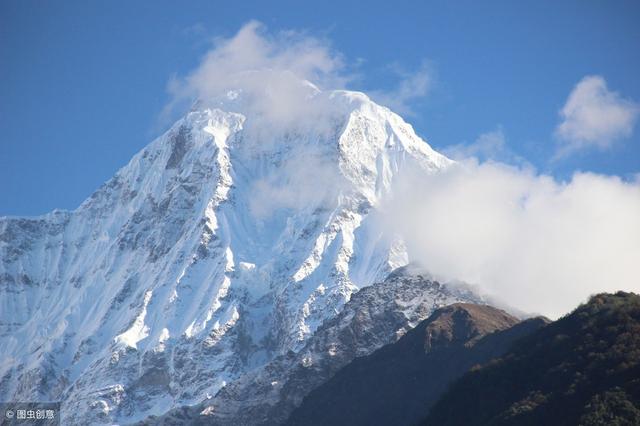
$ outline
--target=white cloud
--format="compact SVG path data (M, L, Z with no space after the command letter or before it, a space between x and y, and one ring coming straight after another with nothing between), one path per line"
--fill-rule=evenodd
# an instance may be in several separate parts
M483 161L489 160L506 162L512 164L524 164L525 162L522 158L513 153L506 143L506 138L502 126L498 125L494 130L481 134L474 142L469 144L463 143L446 146L442 151L446 155L455 160L467 160L473 158Z
M250 211L253 217L261 221L266 221L277 216L278 209L287 209L295 211L305 210L310 211L330 205L334 205L341 190L347 183L340 173L338 165L331 156L322 147L331 144L321 145L314 144L293 146L279 165L268 174L255 181L248 194L248 203Z
M416 100L425 97L432 88L434 79L432 69L424 62L417 70L411 72L407 72L398 67L394 67L395 72L400 76L400 80L395 88L387 91L379 90L373 90L368 92L369 96L375 101L382 105L389 107L393 111L402 115L409 116L416 115L410 105Z
M585 76L575 87L569 96L565 105L560 111L561 123L556 127L555 134L560 142L555 158L561 158L571 153L588 148L608 149L618 140L631 135L640 110L638 104L623 98L616 92L608 90L605 79L599 76Z
M299 126L326 124L327 105L321 97L313 96L318 88L332 90L345 88L348 83L356 79L356 75L346 70L359 67L357 59L349 68L341 53L332 48L328 40L312 36L304 32L292 31L268 32L262 24L256 21L249 21L231 38L215 38L212 47L203 57L199 65L186 76L175 77L169 81L168 88L171 99L163 114L163 121L167 122L178 113L183 111L196 100L209 106L219 106L224 102L227 109L250 107L256 118L263 118L262 125L266 123L271 127L288 127L293 123ZM388 91L373 90L367 93L371 98L400 114L412 115L411 104L428 93L432 86L433 73L425 61L415 72L406 72L398 65L390 67L399 78L396 87ZM191 34L204 34L207 30L199 24L195 24L186 31ZM238 97L234 105L229 98L229 92Z
M344 87L349 78L344 71L344 64L340 54L332 50L328 42L299 32L285 31L274 34L269 34L259 22L252 21L244 25L232 38L217 38L196 69L184 77L171 79L168 86L172 99L164 114L168 115L197 99L208 106L218 106L224 102L229 109L250 108L255 122L261 118L272 127L284 127L296 122L316 123L324 108L319 99L310 100L317 90L313 85L333 89Z
M553 177L537 174L532 169L508 166L500 163L480 163L472 161L431 176L406 176L399 180L395 197L389 204L387 225L405 236L412 258L432 271L446 278L463 280L480 286L484 291L521 310L541 313L554 317L567 312L595 292L623 290L640 291L640 181L626 182L618 178L579 172L568 182L558 182Z

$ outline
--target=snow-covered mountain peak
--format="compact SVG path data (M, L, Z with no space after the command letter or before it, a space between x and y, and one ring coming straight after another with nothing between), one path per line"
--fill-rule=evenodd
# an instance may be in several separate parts
M343 90L321 91L310 83L301 80L300 85L305 90L304 105L300 105L296 114L284 121L280 120L278 113L261 105L254 92L230 89L223 97L198 102L200 109L191 112L178 126L186 126L198 131L204 130L210 133L216 129L224 133L236 133L239 129L230 122L238 123L241 129L239 137L231 139L228 147L235 161L245 163L254 161L259 158L266 159L261 169L265 173L293 162L303 163L308 173L334 174L348 179L373 202L376 191L388 186L389 180L407 162L417 163L421 169L434 170L447 166L451 161L430 148L403 119L386 108L376 104L363 93ZM295 185L295 174L287 184ZM299 97L291 102L299 103ZM267 87L266 92L276 89ZM335 186L337 182L332 181L330 186Z
M265 109L253 92L249 98L231 88L224 103L202 102L141 152L73 212L56 212L37 218L0 218L0 393L17 399L62 399L68 411L91 416L97 421L131 421L165 411L167 406L196 403L246 373L289 351L299 351L322 323L334 317L357 290L385 279L391 271L408 263L408 255L402 239L379 226L378 202L391 190L393 181L404 168L413 167L429 173L447 166L451 162L431 149L401 118L357 91L321 91L309 85L300 86L309 96L293 116Z

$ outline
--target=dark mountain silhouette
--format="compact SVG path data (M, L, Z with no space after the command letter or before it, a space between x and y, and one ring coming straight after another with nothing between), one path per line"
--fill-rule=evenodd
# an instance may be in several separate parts
M453 380L461 376L473 366L483 363L503 354L517 339L534 331L545 325L547 321L541 318L531 319L523 322L501 310L489 306L459 303L439 309L396 342L386 346L368 356L356 359L338 372L334 377L310 393L290 417L287 425L408 425L421 421L427 413L429 408L447 388Z
M502 357L481 368L475 369L459 379L433 408L423 424L430 425L620 425L640 425L640 296L632 293L619 292L615 294L598 294L570 314L520 340Z

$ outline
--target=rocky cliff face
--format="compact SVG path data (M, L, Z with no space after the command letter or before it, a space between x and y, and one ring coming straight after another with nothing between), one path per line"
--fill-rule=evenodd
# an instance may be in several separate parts
M176 407L198 404L217 395L232 395L240 380L292 356L301 361L320 325L335 320L356 291L386 279L390 272L409 262L402 239L379 228L381 200L388 194L399 172L409 168L429 174L448 166L450 161L432 150L401 118L356 92L322 92L310 86L307 101L323 105L322 126L312 120L272 130L241 102L241 95L230 93L227 100L192 111L141 152L73 212L56 211L38 218L0 218L0 394L15 400L61 400L65 424L136 422ZM407 324L397 322L379 337L379 344L387 343L390 335ZM362 355L377 345L362 345L348 350ZM432 299L448 299L448 292L434 293ZM317 365L312 355L304 364ZM375 327L363 321L358 327Z

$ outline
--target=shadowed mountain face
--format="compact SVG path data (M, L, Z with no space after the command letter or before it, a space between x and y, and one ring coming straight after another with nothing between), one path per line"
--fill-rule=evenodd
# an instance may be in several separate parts
M547 320L537 318L521 322L505 312L489 306L458 303L437 310L429 317L395 343L386 346L368 356L356 359L337 373L334 377L311 393L288 420L288 425L404 425L415 424L427 414L429 408L454 380L462 375L474 365L485 362L504 353L515 340L543 326Z
M516 343L513 348L499 359L467 374L456 383L433 408L424 424L439 425L640 425L640 295L620 292L614 295L604 294L596 296L569 315L539 330Z

